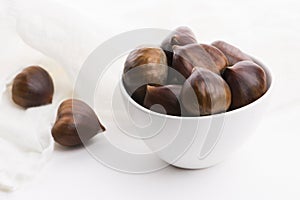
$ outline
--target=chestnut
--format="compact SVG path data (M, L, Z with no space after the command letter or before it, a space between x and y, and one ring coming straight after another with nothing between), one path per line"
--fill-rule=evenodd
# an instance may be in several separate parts
M126 60L123 73L123 80L125 87L127 91L132 97L135 101L142 105L143 103L146 91L146 84L158 85L162 85L166 84L167 80L168 72L167 60L166 56L164 52L161 48L153 47L141 47L135 49L131 51Z
M174 85L156 86L152 86L148 85L146 91L146 93L144 101L144 107L145 107L159 113L171 115L180 116L181 114L181 109L179 100L179 96L181 91L182 86L180 85ZM161 105L159 106L154 106L156 105Z
M101 124L97 116L90 106L80 100L76 99L69 99L62 102L58 108L56 121L51 131L53 137L55 141L61 145L70 147L80 145L95 136L97 133L105 131L105 127Z
M251 57L236 47L223 41L216 41L212 43L212 46L214 46L223 52L225 56L226 56L228 60L228 64L231 66L235 64L240 61L249 60L247 61L252 61Z
M232 66L227 68L222 75L224 79L230 87L232 96L232 100L230 108L231 110L239 108L249 104L253 102L262 96L267 90L267 79L266 74L262 67L253 62L249 61L241 61Z
M190 28L185 26L181 26L177 28L172 32L172 33L165 38L161 45L161 47L165 52L167 56L168 64L170 66L172 66L173 54L173 46L183 46L189 44L197 43L196 37Z
M12 100L18 105L24 108L35 107L44 105L51 104L54 92L54 86L52 78L46 70L39 66L31 66L26 68L14 78L12 86Z
M180 100L184 108L188 115L192 116L207 115L219 113L227 111L231 103L231 92L229 87L225 81L218 74L214 73L207 69L203 68L194 68L192 73L188 79L184 83L180 96Z

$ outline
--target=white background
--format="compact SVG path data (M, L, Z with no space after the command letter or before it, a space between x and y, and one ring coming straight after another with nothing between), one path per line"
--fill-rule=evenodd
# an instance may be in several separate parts
M197 35L198 41L209 43L216 39L222 39L237 45L247 52L259 58L272 69L276 78L275 88L270 107L257 131L241 149L228 160L212 168L201 170L182 170L172 167L151 174L137 175L126 174L114 171L95 161L82 147L71 151L56 147L51 160L35 180L25 187L13 193L0 193L0 198L13 200L54 199L86 199L90 200L97 199L152 199L241 199L245 200L262 199L300 199L300 144L300 130L298 126L300 117L300 66L299 62L300 52L300 3L296 0L274 1L262 0L242 1L238 0L222 1L172 1L146 0L134 1L62 0L62 2L76 9L87 13L98 22L111 22L121 32L138 28L150 27L172 29L180 25L186 25L192 28ZM0 81L13 69L24 63L24 65L33 61L47 59L37 52L24 45L20 39L13 33L0 24Z

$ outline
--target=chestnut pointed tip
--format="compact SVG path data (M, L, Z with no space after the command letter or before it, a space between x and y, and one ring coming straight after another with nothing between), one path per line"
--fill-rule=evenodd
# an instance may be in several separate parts
M181 48L180 47L179 45L173 45L172 48L173 51L176 51Z
M98 120L99 126L99 128L98 133L102 133L106 131L107 130L104 125L99 121L101 120Z
M147 90L147 91L151 92L151 91L155 90L155 86L149 85L146 86Z
M177 44L179 41L178 40L178 36L179 38L178 34L176 34L172 36L171 39L171 43Z
M195 67L192 69L192 73L196 71L197 69L197 67Z

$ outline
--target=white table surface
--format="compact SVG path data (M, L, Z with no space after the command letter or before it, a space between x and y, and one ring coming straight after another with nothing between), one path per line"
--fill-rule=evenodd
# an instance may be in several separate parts
M63 0L64 3L88 13L97 20L111 20L122 31L145 27L157 27L171 29L180 25L187 25L194 29L197 34L199 41L210 42L216 39L223 39L238 45L247 52L263 60L272 70L276 78L275 88L270 107L257 131L239 151L224 162L214 167L203 170L182 170L172 167L150 174L134 175L117 172L104 166L92 158L83 147L68 152L60 147L55 148L52 158L35 180L23 188L13 193L0 193L0 199L18 200L41 199L46 200L71 199L75 200L86 199L90 200L97 199L152 199L232 199L246 200L261 199L300 199L300 192L299 188L300 180L300 130L299 126L300 112L300 68L299 64L300 40L300 4L298 0L274 1L263 0L241 1L236 0L224 1L136 1L127 1L67 0ZM49 61L49 59L23 44L14 32L6 28L4 15L0 13L0 82L12 70L20 66L39 61Z

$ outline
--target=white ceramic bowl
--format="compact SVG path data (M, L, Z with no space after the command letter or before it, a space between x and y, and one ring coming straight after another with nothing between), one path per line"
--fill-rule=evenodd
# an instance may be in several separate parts
M273 84L272 75L269 69L257 61L265 70L268 80L268 91L260 98L254 102L248 105L238 109L224 113L209 116L191 117L179 117L166 115L154 112L143 107L135 102L127 93L121 81L121 90L123 97L124 103L127 104L127 108L132 119L138 127L135 131L144 141L147 146L163 160L177 167L189 169L197 169L210 167L222 161L242 145L255 130L261 120L268 105L268 101L272 90Z

